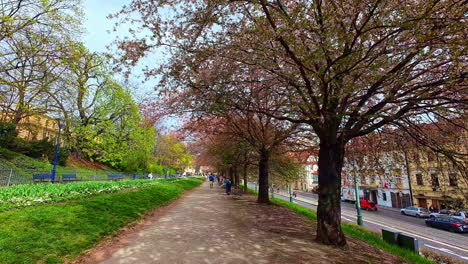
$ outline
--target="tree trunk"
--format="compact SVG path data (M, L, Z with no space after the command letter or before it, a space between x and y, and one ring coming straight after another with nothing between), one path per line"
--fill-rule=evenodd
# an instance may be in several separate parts
M340 204L341 182L341 174L344 156L344 143L336 143L322 142L328 140L323 140L320 144L318 168L319 166L319 202L317 210L317 235L316 240L322 244L344 247L346 246L346 240L341 228L341 208Z
M262 203L269 203L269 187L268 183L269 171L269 164L270 154L268 150L264 149L263 149L260 154L259 169L259 185L258 198L257 202Z
M238 171L238 167L236 167L238 166L234 167L235 183L236 188L239 188L240 183L240 179Z
M243 169L243 173L244 189L244 193L247 193L248 189L247 183L248 185L247 178L247 170L248 166L247 163L244 163Z

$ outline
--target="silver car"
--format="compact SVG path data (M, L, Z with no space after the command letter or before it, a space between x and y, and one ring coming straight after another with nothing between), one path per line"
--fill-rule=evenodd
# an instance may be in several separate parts
M427 209L419 207L408 207L400 209L401 214L406 215L414 216L419 218L422 217L430 217L430 214Z

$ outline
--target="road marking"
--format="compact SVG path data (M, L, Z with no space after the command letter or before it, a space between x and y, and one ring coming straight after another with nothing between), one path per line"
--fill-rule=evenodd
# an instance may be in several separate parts
M364 222L367 222L378 225L393 229L397 231L398 231L410 234L416 237L417 237L436 243L449 247L451 247L464 252L468 253L468 250L465 249L460 247L456 246L443 242L438 241L421 235L418 235L409 231L389 225L381 223L382 222L376 222L374 219L373 221L369 220L364 220ZM345 214L346 216L356 218L356 216L347 214Z
M468 260L468 257L462 256L457 254L451 250L450 249L434 247L434 246L426 244L424 244L424 246L435 249L441 251L454 255L462 259L467 260Z
M347 218L343 216L340 217L347 221L352 222L354 222L354 220Z
M389 225L379 222L372 221L367 219L363 221L366 222L385 227L393 229L397 231L404 232L423 239L449 247L454 248L463 252L468 253L468 250L465 249L460 247L443 242L438 241L427 237L426 236L418 235L409 231L399 228ZM318 206L317 205L307 201L300 199L294 198L297 200L306 203L316 206ZM349 217L356 218L356 216L354 215L347 214L343 212L341 213Z

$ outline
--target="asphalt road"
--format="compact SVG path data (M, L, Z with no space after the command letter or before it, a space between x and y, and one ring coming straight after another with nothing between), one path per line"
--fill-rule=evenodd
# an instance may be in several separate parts
M379 208L379 211L362 211L364 226L380 233L382 229L389 229L401 232L414 237L418 239L419 247L429 249L468 262L468 233L452 233L448 231L425 226L425 220L409 216L401 215L398 210ZM308 208L315 210L318 203L316 194L304 192L298 192L298 196L295 200L296 203ZM357 223L356 210L353 204L342 202L342 220ZM273 194L278 198L289 200L289 194L285 191ZM250 188L256 187L253 184Z

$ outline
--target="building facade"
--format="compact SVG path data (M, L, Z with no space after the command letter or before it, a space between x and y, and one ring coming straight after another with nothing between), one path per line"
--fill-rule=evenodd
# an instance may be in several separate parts
M301 153L299 161L303 168L304 173L303 177L299 177L301 179L293 184L293 189L311 192L318 186L318 156L312 153L306 152L308 153Z
M392 155L383 155L380 157L371 157L375 161L371 162L369 156L363 156L361 161L346 159L342 175L342 195L344 200L355 200L355 184L357 181L359 188L359 197L382 206L397 208L407 207L411 205L411 195L409 179L406 168L402 163L398 161L398 153L386 153Z
M355 200L354 196L355 182L359 183L359 197L374 202L382 206L397 208L401 208L413 205L428 209L432 204L438 209L466 209L467 204L468 190L467 182L459 168L455 168L452 163L426 150L414 148L407 152L395 151L382 153L378 158L372 157L375 161L370 161L368 156L363 156L361 161L351 160L346 160L343 170L342 179L342 196L344 200Z
M453 166L452 163L439 156L429 153L419 152L413 151L411 154L412 158L409 166L411 177L411 182L414 200L414 204L419 207L428 208L432 205L439 209L466 209L466 200L468 196L468 187L460 169Z

